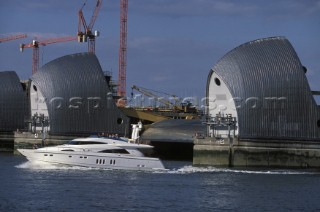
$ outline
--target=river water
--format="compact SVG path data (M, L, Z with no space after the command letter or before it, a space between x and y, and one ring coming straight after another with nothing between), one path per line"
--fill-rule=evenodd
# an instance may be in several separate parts
M104 170L87 168L59 166L42 163L30 163L24 157L7 153L0 153L0 211L320 211L320 170L307 171L303 170L246 170L205 167L192 167L191 162L171 161L164 161L169 170L158 172L145 172L113 170Z

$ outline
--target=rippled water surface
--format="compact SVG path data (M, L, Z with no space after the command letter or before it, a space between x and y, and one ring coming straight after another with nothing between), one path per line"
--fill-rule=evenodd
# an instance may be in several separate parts
M24 157L6 153L0 153L0 165L1 169L0 176L1 183L0 198L0 211L222 211L226 210L231 211L316 211L320 210L320 170L307 171L303 170L259 170L248 170L226 169L210 167L205 168L193 167L190 162L165 161L168 171L154 172L144 172L113 170L104 170L87 168L59 166L42 163L30 163Z

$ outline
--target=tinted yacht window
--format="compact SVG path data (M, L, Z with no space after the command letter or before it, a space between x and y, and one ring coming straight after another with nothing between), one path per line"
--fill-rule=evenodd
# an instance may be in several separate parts
M98 151L101 153L111 153L126 154L130 154L127 150L123 149L105 149L107 150Z

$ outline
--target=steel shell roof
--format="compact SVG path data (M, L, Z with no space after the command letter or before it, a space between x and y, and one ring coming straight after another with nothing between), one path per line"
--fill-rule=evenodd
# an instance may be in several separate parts
M17 75L14 71L5 71L0 73L0 131L14 131L18 129L24 129L24 122L26 110L26 95L24 94L22 86L19 79Z
M128 125L128 119L116 106L106 81L100 64L96 56L91 53L80 53L62 57L52 61L43 66L37 73L32 76L33 81L46 99L46 103L48 108L50 123L50 129L52 134L81 133L93 133L98 132L117 133L123 135L127 131Z
M211 78L213 71L225 82L233 97L237 99L239 107L237 108L239 129L239 138L248 138L295 139L320 140L320 110L313 97L302 65L294 49L288 40L284 37L274 37L256 40L244 44L234 49L228 53L212 68L208 78L207 87L207 97L209 92L209 83L213 82ZM274 103L277 99L282 101ZM247 101L253 98L254 101ZM257 105L249 104L253 102Z

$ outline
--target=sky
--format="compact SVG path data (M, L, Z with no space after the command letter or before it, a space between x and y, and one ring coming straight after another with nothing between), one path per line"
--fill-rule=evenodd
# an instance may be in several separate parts
M249 41L261 38L277 36L284 36L291 42L303 65L307 67L308 71L306 75L312 90L320 90L320 0L173 0L129 0L128 13L127 58L127 95L131 94L131 86L136 85L142 87L177 95L182 98L191 97L204 98L205 94L206 81L210 70L224 55L234 48ZM78 12L85 0L0 0L0 36L18 33L26 33L28 38L7 42L0 44L0 71L15 70L21 79L27 79L31 76L32 56L32 49L25 49L22 54L19 50L19 44L24 43L30 43L35 36L39 40L68 36L76 36L78 25ZM120 23L120 0L103 0L103 4L95 23L93 29L100 31L100 36L96 40L96 54L104 71L112 71L115 82L118 75L118 58ZM87 51L87 44L74 42L58 43L40 47L40 66L52 60L65 55ZM88 0L83 10L85 18L89 23L97 0ZM316 97L319 105L320 98Z

